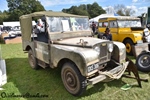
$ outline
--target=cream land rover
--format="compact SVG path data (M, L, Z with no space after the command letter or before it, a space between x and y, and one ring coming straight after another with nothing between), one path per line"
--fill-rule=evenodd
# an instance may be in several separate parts
M89 17L85 16L74 15L61 12L44 11L40 12L36 12L31 14L20 16L20 20L22 35L22 39L23 51L28 52L28 57L30 66L34 69L38 69L39 66L44 68L48 67L52 68L61 68L61 73L60 73L64 86L68 92L75 96L81 95L88 85L93 84L104 81L108 81L120 78L124 72L128 64L125 59L126 57L126 49L124 44L119 42L115 42L107 40L104 40L92 37L91 31L89 27ZM38 29L39 33L35 33L34 29L37 28L33 21L41 18L42 23L41 28ZM78 23L78 28L74 26L74 23Z

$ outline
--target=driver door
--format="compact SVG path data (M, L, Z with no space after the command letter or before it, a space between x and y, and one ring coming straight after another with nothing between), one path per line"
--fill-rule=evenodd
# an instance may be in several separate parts
M36 58L46 63L49 63L49 56L50 58L49 54L48 43L37 41L35 41L35 50Z
M111 31L112 37L113 42L114 41L118 41L118 26L116 21L114 20L110 21L109 22L109 26Z

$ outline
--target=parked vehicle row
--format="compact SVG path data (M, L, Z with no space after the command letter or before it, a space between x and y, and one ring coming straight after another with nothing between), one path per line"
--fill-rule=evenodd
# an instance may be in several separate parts
M3 28L1 28L1 32L0 33L2 34L4 34L2 33L9 34L5 36L4 39L4 40L7 39L15 38L16 37L21 36L21 31L20 26L13 26L15 27L7 26L3 26Z

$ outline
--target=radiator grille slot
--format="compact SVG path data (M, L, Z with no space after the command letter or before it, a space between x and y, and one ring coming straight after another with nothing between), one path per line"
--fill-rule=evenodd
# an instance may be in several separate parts
M107 47L107 43L106 45L102 45L101 43L100 48L100 57L108 56L107 55L107 50L108 52Z

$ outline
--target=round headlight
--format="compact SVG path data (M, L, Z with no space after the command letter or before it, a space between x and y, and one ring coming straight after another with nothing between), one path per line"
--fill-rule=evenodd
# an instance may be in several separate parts
M108 45L108 51L111 52L113 51L113 44L111 43L109 44Z
M94 46L94 50L98 52L99 53L100 53L100 49L97 45L95 48Z

